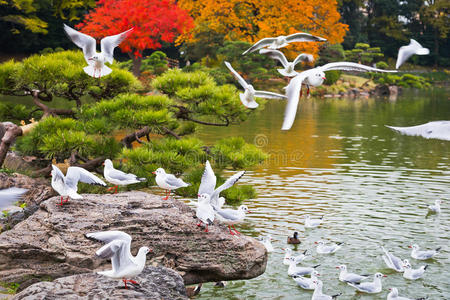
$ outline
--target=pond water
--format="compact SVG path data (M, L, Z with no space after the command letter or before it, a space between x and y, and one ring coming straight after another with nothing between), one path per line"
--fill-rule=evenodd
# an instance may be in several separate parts
M339 299L386 299L389 287L398 287L400 295L413 298L427 296L431 299L450 299L450 258L450 207L450 142L399 135L383 125L412 126L435 120L450 120L450 101L446 90L435 90L426 92L406 92L396 102L385 99L302 99L297 118L291 130L287 132L280 131L285 102L269 101L261 112L256 113L245 123L227 128L205 128L197 135L209 144L221 137L240 136L271 154L271 159L246 174L240 182L253 185L258 191L258 198L245 202L253 213L248 215L247 221L237 227L241 232L255 237L271 233L275 251L270 253L265 274L253 279L229 282L225 288L213 287L213 283L204 284L198 299L311 299L312 291L301 290L287 274L287 266L282 264L283 247L289 247L299 252L310 248L313 255L304 265L322 264L318 269L324 284L324 292L328 294L344 293ZM338 270L334 267L345 263L350 272L372 274L379 271L389 276L383 280L383 292L373 295L358 294L354 288L338 281ZM425 263L430 264L423 279L412 281L404 279L401 274L387 269L383 261L380 245L384 246L396 255L410 260L414 269ZM429 249L444 246L436 259L424 262L411 259L409 246L413 243ZM331 255L317 255L313 242L320 239L344 243L342 249ZM302 218L304 214L319 216L325 215L324 224L316 229L304 229ZM427 206L437 199L443 199L443 212L439 215L427 215ZM298 230L302 243L298 247L288 246L285 239Z

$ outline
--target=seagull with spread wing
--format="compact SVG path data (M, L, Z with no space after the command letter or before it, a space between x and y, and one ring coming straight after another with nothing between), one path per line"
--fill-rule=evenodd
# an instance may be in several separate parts
M286 99L286 96L271 92L265 91L255 90L253 86L245 81L234 69L229 62L225 62L225 64L230 71L244 89L245 91L244 93L240 93L239 95L241 102L245 107L250 108L256 108L260 105L255 101L254 97L257 97L273 99Z
M96 273L114 279L122 279L127 290L127 282L137 285L137 282L127 278L132 278L140 274L144 269L146 260L146 256L151 250L147 247L141 247L135 257L131 253L130 248L132 237L126 233L119 231L105 231L101 232L89 233L85 237L94 239L106 243L103 247L96 251L96 255L101 258L107 259L111 259L112 266L112 270L102 271Z
M280 74L284 76L291 77L298 75L299 73L295 71L295 67L300 61L307 62L312 62L314 61L314 57L310 54L302 53L297 56L293 62L288 62L286 58L282 52L277 50L262 49L258 52L261 54L267 55L269 57L273 59L277 59L283 65L284 69L277 69L277 70Z
M396 72L398 71L383 70L351 62L333 62L311 69L304 71L300 73L292 79L286 89L286 93L288 100L284 115L284 122L283 120L282 130L289 130L292 126L294 122L297 110L298 103L302 93L302 84L306 85L308 89L307 93L309 96L309 86L314 86L316 87L322 85L325 79L326 79L324 71L338 70L347 71L370 72Z
M299 32L286 36L282 36L265 38L260 40L244 52L243 51L242 55L253 52L266 47L273 50L281 48L286 46L290 43L295 42L313 42L326 41L326 39L309 34L307 33Z
M113 56L114 48L118 46L129 34L134 29L132 28L119 34L105 37L101 41L101 53L96 52L96 40L92 37L75 30L64 23L64 30L69 37L77 46L83 50L83 54L88 65L82 69L90 76L99 78L107 75L111 73L112 69L104 65L107 62L111 64L113 63Z
M77 186L80 181L88 184L106 186L106 183L96 176L88 171L80 167L68 167L66 177L56 165L52 165L52 170L51 174L52 178L51 185L56 192L60 194L61 198L61 203L57 205L63 205L63 201L63 197L67 196L67 198L64 202L68 202L69 198L76 199L82 199L83 197L77 193Z
M221 209L225 201L226 200L222 197L219 198L221 192L233 186L245 173L245 171L238 172L226 180L223 184L216 188L216 177L209 161L207 160L205 164L205 168L201 179L201 183L199 187L198 193L199 195L206 194L210 195L210 202L214 209Z
M407 59L413 55L428 55L430 52L428 48L425 48L421 46L418 42L413 39L410 39L410 44L399 48L398 57L396 63L396 69L398 69Z

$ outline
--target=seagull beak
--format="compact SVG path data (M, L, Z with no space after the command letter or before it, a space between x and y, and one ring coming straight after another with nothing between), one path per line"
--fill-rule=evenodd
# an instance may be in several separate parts
M322 77L323 80L326 80L326 77Z
M249 209L248 212L248 213L252 213Z
M313 243L318 244L317 240L316 242Z
M340 267L336 266L337 269L340 269L338 268Z
M412 248L411 244L410 246L409 244L408 248Z
M320 276L320 274L316 274L316 276Z
M383 275L383 277L389 277L387 275Z
M389 291L392 291L392 288L389 288Z
M200 197L202 195L199 194L196 196Z
M103 167L105 164L106 163L102 163Z
M93 61L95 59L92 58L88 58L88 60Z
M156 174L155 170L154 172L153 170L152 174Z

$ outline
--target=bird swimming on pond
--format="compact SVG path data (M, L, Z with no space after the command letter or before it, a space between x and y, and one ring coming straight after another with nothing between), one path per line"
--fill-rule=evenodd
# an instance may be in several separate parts
M305 227L308 228L313 228L317 227L321 224L323 220L323 216L318 219L314 219L309 216L310 215L305 215Z
M254 109L260 105L255 101L254 97L266 98L273 99L286 99L287 97L283 95L271 92L259 90L255 90L253 86L245 81L234 69L229 62L225 62L225 64L232 74L237 80L244 90L244 93L240 93L239 95L241 102L245 107Z
M169 198L171 190L175 190L182 187L186 187L190 185L189 183L185 183L182 179L176 177L172 174L167 174L163 168L159 168L155 171L151 173L156 174L156 178L155 178L157 185L161 188L166 190L166 197L162 199L165 200Z
M316 250L318 254L329 254L334 253L341 248L342 242L334 243L332 243L328 245L323 241L319 241L314 243L317 244Z
M294 275L293 277L292 275L293 280L297 283L297 285L304 289L309 290L314 290L315 288L315 283L314 285L313 281L318 281L320 280L316 277L321 275L317 272L319 271L314 270L309 278L307 277Z
M63 197L67 196L67 198L64 202L68 202L69 198L74 199L83 199L83 197L77 193L78 187L78 182L81 182L93 185L97 185L106 186L106 183L96 176L88 171L80 167L68 167L66 177L56 165L52 165L52 169L51 174L52 178L51 183L52 188L61 196L61 203L57 205L63 205L63 201Z
M323 290L323 285L322 281L318 280L316 280L312 282L315 286L314 292L312 296L312 300L330 300L335 299L339 296L343 294L341 293L330 296L330 295L323 294L322 288Z
M421 278L424 274L425 271L428 267L428 265L424 265L420 267L417 269L413 269L411 265L407 259L405 259L404 258L403 263L404 268L403 277L407 279L414 280Z
M313 62L314 60L313 56L310 54L302 53L297 56L293 62L288 62L286 58L282 52L277 50L262 49L258 52L261 54L267 55L269 57L273 59L277 59L283 65L284 69L277 69L277 70L280 74L284 76L291 77L298 75L299 73L295 71L295 66L300 62Z
M306 250L301 254L297 256L292 256L292 250L289 248L284 248L286 249L281 249L285 251L285 255L283 259L283 264L286 265L290 265L291 263L291 261L295 261L297 263L304 261L309 254L308 255L308 250Z
M139 178L135 175L130 173L125 173L119 170L115 169L111 160L110 159L106 159L103 164L104 166L104 176L107 181L113 184L114 184L114 186L110 188L109 187L107 191L115 189L114 193L117 193L117 190L119 185L124 186L128 185L142 182L146 181L146 178Z
M122 279L127 290L127 282L134 284L139 284L135 281L130 279L140 274L144 269L146 260L146 256L151 250L147 247L141 247L136 256L132 255L130 250L131 240L132 240L131 236L126 233L119 231L105 231L101 232L87 233L86 237L101 241L107 244L96 251L96 255L105 259L111 259L112 270L102 271L96 273L114 279Z
M378 293L382 291L382 285L381 278L386 277L388 276L381 273L375 273L373 282L369 282L355 283L348 282L348 286L349 285L357 289L358 291L366 293Z
M75 45L76 45L83 50L84 57L88 65L82 69L90 76L99 78L107 75L111 73L113 70L105 65L106 62L113 64L113 56L114 48L118 46L131 32L133 28L116 35L104 37L101 41L101 53L96 52L96 40L92 37L75 30L64 23L64 29L66 33Z
M298 232L294 232L293 236L292 237L288 236L287 241L288 244L300 244L301 242L298 238Z
M261 242L265 247L268 253L273 252L274 250L273 246L271 242L272 237L270 236L272 235L267 235L262 238Z
M273 50L281 48L286 46L290 43L295 42L313 42L326 41L326 39L302 32L299 32L286 36L270 37L261 39L253 45L248 49L241 54L244 55L256 51L262 48L266 47Z
M200 283L196 286L194 286L186 287L186 295L190 298L194 297L194 296L198 295L202 287L202 283Z
M441 247L439 247L433 250L425 250L421 251L419 246L416 244L414 244L407 247L412 248L411 255L412 258L420 260L426 260L432 258L440 252Z
M403 272L404 270L403 264L402 260L389 252L382 246L381 245L382 251L383 249L384 254L382 257L386 264L389 268L394 270L398 272Z
M429 211L432 212L439 214L441 212L441 208L440 206L442 202L442 200L438 199L436 201L435 199L435 204L433 205L429 205L428 208Z
M343 282L347 282L358 283L365 279L366 279L370 276L368 275L360 275L353 273L349 273L347 270L347 269L346 265L341 265L336 267L338 269L340 269L339 280Z
M296 260L291 258L288 270L288 276L292 276L296 275L297 276L310 275L315 269L316 268L320 266L320 264L310 267L297 267L298 260L297 262Z
M387 300L424 300L428 299L428 297L424 298L425 297L413 299L411 298L402 297L398 295L398 289L394 287L393 288L389 288L390 292L387 297Z

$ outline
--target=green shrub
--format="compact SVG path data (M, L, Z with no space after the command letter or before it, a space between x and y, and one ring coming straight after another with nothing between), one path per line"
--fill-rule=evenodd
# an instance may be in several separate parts
M332 71L327 71L325 72L326 76L325 75L326 79L324 82L325 85L331 85L335 83L339 80L340 77L342 72L338 70L330 70Z
M326 64L332 62L344 61L345 59L345 53L343 48L341 44L334 44L330 45L328 44L325 48L321 49L319 53L319 57L316 62L317 67L318 66Z
M387 63L383 61L378 62L376 63L376 67L380 69L388 69L389 67Z

